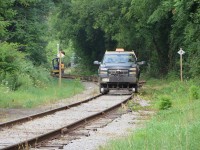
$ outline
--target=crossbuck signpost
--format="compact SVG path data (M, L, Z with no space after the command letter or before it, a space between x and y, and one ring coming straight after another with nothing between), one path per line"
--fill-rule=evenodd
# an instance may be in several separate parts
M185 53L181 47L179 51L178 52L178 53L180 56L180 73L181 83L183 81L182 70L182 55L185 54Z

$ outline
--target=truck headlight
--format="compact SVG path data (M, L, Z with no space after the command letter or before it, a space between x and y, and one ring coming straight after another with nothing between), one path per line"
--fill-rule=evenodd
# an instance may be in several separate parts
M100 68L99 73L100 74L107 74L107 70L109 69L106 68Z
M132 71L136 71L136 68L131 68L128 70Z
M135 72L129 72L130 75L135 75L137 73Z
M136 68L130 68L129 71L130 76L131 75L135 75L136 73Z

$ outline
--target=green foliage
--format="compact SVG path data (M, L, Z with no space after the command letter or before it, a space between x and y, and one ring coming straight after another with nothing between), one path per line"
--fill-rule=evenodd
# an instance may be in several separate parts
M0 108L31 108L36 107L42 105L47 105L51 103L53 103L61 99L67 98L73 96L78 93L82 92L84 88L80 81L66 80L62 80L62 85L59 89L58 84L58 80L56 79L52 80L45 84L45 87L39 87L29 86L25 88L20 88L19 90L15 91L11 91L7 88L4 86L0 85ZM25 78L24 81L26 80L27 81Z
M4 1L0 2L0 82L4 86L10 90L16 90L20 88L26 88L29 86L44 86L45 83L49 81L49 74L47 70L41 64L46 63L46 54L45 47L47 43L45 40L45 36L47 36L48 30L47 18L50 8L54 6L53 1L49 0L44 2L40 0L21 0L15 1Z
M19 69L19 65L21 60L24 56L23 54L17 51L18 44L9 44L5 42L4 43L0 43L0 81L3 81L3 85L5 83L11 90L15 90L19 85L18 82L17 73Z
M198 1L176 1L175 5L176 9L174 13L174 21L175 19L174 27L172 31L174 35L173 41L179 41L175 44L179 45L183 45L185 49L186 53L187 60L188 64L187 70L188 69L189 70L189 74L187 75L191 75L193 77L198 76L200 72L199 71L199 65L200 63L198 58L199 56L199 46L200 36L199 38L200 33L199 31L200 27L199 23L200 23L199 15L200 11L200 2Z
M13 5L13 2L11 1L1 1L0 4L0 39L1 39L7 35L8 33L6 28L12 23L10 22L12 18L16 15L16 11L12 9Z
M181 46L186 51L185 60L188 62L184 64L189 71L185 76L192 77L198 76L199 72L199 38L200 31L199 20L200 2L193 0L186 1L172 0L166 0L162 1L158 0L137 0L139 1L131 0L115 0L111 1L105 0L98 0L94 1L88 0L82 1L78 0L76 1L62 1L58 4L56 17L58 16L55 27L59 31L58 36L63 42L71 40L75 47L76 55L80 58L79 62L83 65L87 65L90 70L92 69L92 61L97 60L101 60L103 54L106 49L113 50L117 47L123 47L128 50L134 49L139 58L147 61L149 66L153 66L148 70L147 70L150 75L157 76L166 75L169 71L174 70L178 67L179 63L176 63L179 59L177 52Z
M171 98L170 100L173 104L172 108L166 111L160 111L156 114L146 123L144 128L137 129L137 130L131 133L128 137L111 141L108 145L100 149L118 150L125 149L129 150L136 149L142 150L143 149L153 150L158 149L198 149L200 145L198 141L200 137L199 133L200 131L200 101L190 101L190 95L188 91L188 87L195 86L195 90L199 84L199 80L195 81L189 81L185 82L162 80L150 80L145 86L149 90L148 94L146 98L151 99L152 103L157 99L157 97L165 95L170 93ZM150 109L154 109L152 105ZM168 99L167 97L163 99Z
M146 69L147 74L154 77L161 77L179 68L179 56L177 52L181 46L186 53L184 56L184 75L188 78L198 78L200 71L200 53L199 49L200 45L200 2L197 0L162 0L164 1L156 0L94 0L77 0L73 1L69 0L46 0L45 3L41 0L14 0L10 1L4 1L0 2L0 45L4 42L17 44L12 44L16 50L23 53L12 53L16 55L4 56L5 51L10 48L4 45L0 63L1 79L8 79L13 82L11 89L15 89L21 86L21 79L17 73L21 70L25 78L31 78L34 86L38 77L42 80L47 81L36 69L43 70L45 75L47 71L42 67L34 68L34 66L46 66L47 61L51 62L52 57L54 57L57 43L59 43L64 51L69 52L64 60L67 66L70 62L70 57L75 53L78 70L87 74L96 71L97 67L93 65L93 60L101 60L105 50L113 50L117 47L123 47L127 50L134 50L139 60L143 60L147 61L148 65ZM32 61L27 63L27 59ZM24 66L24 60L27 66ZM22 81L23 85L26 82Z
M199 95L198 91L199 91L197 86L192 85L189 89L189 91L190 99L193 100L199 99Z
M9 44L5 42L4 43L0 43L0 73L13 72L18 69L18 64L23 57L23 54L17 51L18 45L16 44Z
M172 104L171 99L167 96L161 96L160 95L159 100L158 106L160 110L166 110L172 107Z
M15 32L11 34L11 39L8 41L17 42L23 44L22 51L28 52L29 56L29 59L33 61L34 64L39 65L45 63L46 63L46 56L45 47L47 44L47 42L44 37L47 36L48 30L47 17L49 10L52 5L51 0L47 0L45 3L40 0L36 0L32 1L27 1L26 4L16 3L14 9L16 9L18 13L15 17L16 20L18 20L13 26L12 28L15 28Z
M92 65L94 60L101 60L107 45L111 45L109 44L113 42L112 41L109 37L110 42L107 43L107 38L101 28L97 27L96 23L97 15L99 14L100 6L105 7L101 4L108 1L99 2L101 1L96 2L92 2L88 0L84 1L79 0L77 1L64 1L59 5L58 10L58 18L56 22L55 28L59 28L59 36L60 38L63 42L68 41L72 41L75 48L74 49L76 55L78 60L77 61L83 66L87 66L88 70L94 70L94 66ZM87 5L90 3L92 5Z
M25 59L25 55L21 52L18 51L18 49L19 45L11 43L10 44L5 42L4 43L0 43L0 80L4 86L9 87L10 90L16 90L19 88L26 88L29 86L41 86L39 87L45 86L42 84L44 84L50 80L49 72L43 67L42 66L36 67L30 61Z
M53 5L53 4L52 0L46 0L45 3L43 1L39 0L21 0L17 1L2 1L0 4L0 37L1 41L5 41L11 43L16 43L20 44L19 50L27 53L29 58L29 59L33 61L34 64L39 65L46 62L45 46L47 45L47 42L44 37L47 36L48 30L47 17L49 10Z
M167 80L170 81L180 80L180 77L179 72L175 71L172 71L168 72L168 73L166 77Z
M142 106L138 103L137 103L134 101L128 101L128 105L127 103L128 108L132 111L137 111L142 109Z

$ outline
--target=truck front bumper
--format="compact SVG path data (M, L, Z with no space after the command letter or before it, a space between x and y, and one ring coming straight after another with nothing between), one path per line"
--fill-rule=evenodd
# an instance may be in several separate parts
M137 84L138 80L136 77L137 76L108 76L110 77L105 76L103 77L99 77L100 88L101 87L108 89L130 89L134 88Z

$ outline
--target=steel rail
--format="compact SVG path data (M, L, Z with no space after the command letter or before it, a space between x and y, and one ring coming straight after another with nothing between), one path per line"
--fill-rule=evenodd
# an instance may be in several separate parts
M68 74L64 74L60 77L64 78L73 79L79 79L83 81L87 81L98 82L98 77L96 76L88 76L74 75ZM52 74L53 77L58 77L60 76L56 75Z
M86 103L101 96L103 94L99 94L99 95L89 98L85 100L70 104L66 106L64 106L50 110L39 113L32 115L31 115L24 117L14 120L3 123L0 124L0 128L4 127L8 127L12 126L16 124L27 122L27 121L32 120L36 118L43 117L43 116L52 114L58 111L60 111L65 110L70 108L75 107L83 103Z
M98 82L98 76L88 76L74 75L68 74L64 74L63 73L62 78L73 79L79 79L83 81L87 81ZM147 82L144 80L142 80L138 82L140 87ZM58 75L54 75L52 74L53 77L60 77Z
M117 108L118 108L124 103L125 103L132 98L132 95L131 95L123 101L113 106L102 111L87 117L75 122L63 127L50 132L39 136L13 145L3 148L3 150L14 150L23 149L27 149L30 147L28 146L36 147L38 144L39 143L52 139L60 137L63 134L65 134L77 128L82 125L87 123L88 122L93 120L101 116L106 114L104 113L107 113L116 109Z

